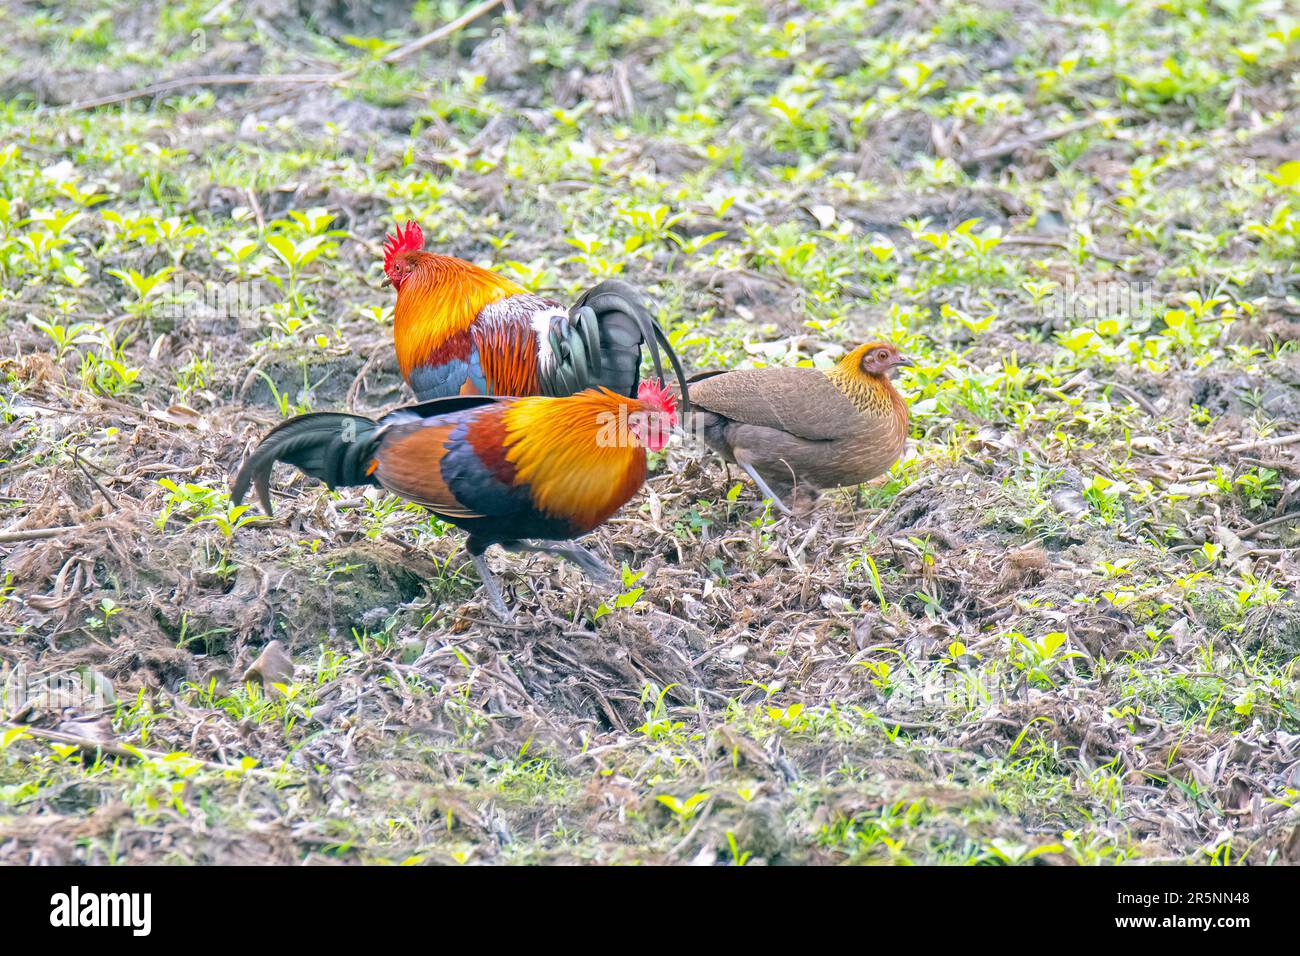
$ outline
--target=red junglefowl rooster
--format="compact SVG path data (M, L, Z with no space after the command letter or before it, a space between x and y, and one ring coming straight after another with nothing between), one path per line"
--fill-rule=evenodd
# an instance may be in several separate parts
M642 381L635 400L597 387L566 397L522 397L470 396L440 399L396 410L378 420L342 413L309 413L279 424L262 440L236 476L231 498L238 505L253 485L266 512L270 515L269 478L275 462L287 462L332 488L374 484L420 505L468 532L467 547L495 612L504 619L510 618L501 591L483 556L494 542L509 550L548 552L572 561L591 577L607 577L612 573L593 554L575 543L548 545L526 539L567 541L595 529L632 498L646 479L646 450L661 450L678 418L674 401L659 381Z
M893 344L879 340L858 346L827 371L803 367L782 367L705 373L692 377L693 429L723 459L737 463L781 512L791 513L772 486L789 493L799 484L815 493L820 488L861 484L887 471L905 449L909 426L908 406L889 379L894 368L913 364Z
M667 355L678 378L683 414L689 407L685 375L661 325L650 315L637 292L624 282L608 279L586 292L569 311L556 302L530 292L506 278L461 259L423 251L424 235L416 222L410 221L385 238L384 273L397 293L393 333L401 372L420 401L458 395L565 396L596 385L629 397L636 397L643 344L649 347L657 378L663 379L661 347Z

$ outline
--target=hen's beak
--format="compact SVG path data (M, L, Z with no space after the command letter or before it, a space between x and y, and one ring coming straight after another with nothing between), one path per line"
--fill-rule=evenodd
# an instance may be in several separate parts
M899 354L893 363L895 367L900 367L904 366L908 367L912 367L916 364L910 357Z

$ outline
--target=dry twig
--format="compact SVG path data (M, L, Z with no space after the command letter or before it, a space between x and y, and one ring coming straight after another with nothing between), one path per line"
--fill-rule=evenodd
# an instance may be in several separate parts
M64 526L62 527L55 527L0 533L0 544L15 543L56 537L62 534L80 530L80 526Z

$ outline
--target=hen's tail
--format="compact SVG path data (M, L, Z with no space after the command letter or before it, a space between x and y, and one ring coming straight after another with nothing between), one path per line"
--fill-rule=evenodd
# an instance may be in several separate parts
M619 394L637 397L643 345L648 345L657 378L664 380L662 354L666 353L678 381L683 415L689 408L686 375L660 323L650 314L638 292L621 280L606 280L583 294L567 316L552 323L549 335L550 356L540 370L540 384L544 394L556 396L569 395L591 386L603 386Z
M238 506L252 484L267 515L272 513L269 491L269 478L276 462L285 462L322 481L330 488L377 484L370 474L372 461L380 441L379 424L369 418L349 414L324 412L301 415L282 423L266 435L236 474L231 500Z

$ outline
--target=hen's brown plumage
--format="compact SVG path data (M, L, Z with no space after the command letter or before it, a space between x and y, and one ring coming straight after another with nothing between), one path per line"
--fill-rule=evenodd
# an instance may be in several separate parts
M905 401L888 379L892 368L909 363L891 343L870 342L852 351L830 370L779 367L709 374L692 380L690 391L696 431L715 452L743 468L780 510L788 511L777 490L788 492L799 486L819 488L860 484L885 472L904 451L910 423Z

